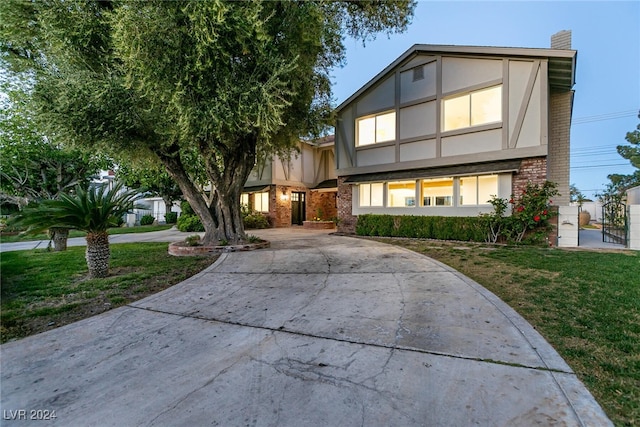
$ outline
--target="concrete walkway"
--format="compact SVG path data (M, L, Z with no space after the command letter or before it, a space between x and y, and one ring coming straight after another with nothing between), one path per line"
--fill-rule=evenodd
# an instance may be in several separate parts
M86 320L1 346L3 425L35 425L29 420L6 420L21 409L55 411L56 419L36 425L85 426L454 426L522 426L537 425L604 426L612 424L577 377L548 343L511 308L473 281L442 264L408 250L371 241L293 229L255 232L272 241L271 249L221 255L217 262L199 275L154 296Z
M579 248L604 249L625 249L624 245L615 243L603 242L603 237L601 229L579 229Z

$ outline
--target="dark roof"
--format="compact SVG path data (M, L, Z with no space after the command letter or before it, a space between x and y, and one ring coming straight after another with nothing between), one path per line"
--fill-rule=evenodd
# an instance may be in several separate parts
M330 179L332 180L327 180L323 181L316 186L317 187L312 188L312 190L326 189L337 188L337 179Z
M251 193L262 192L266 191L270 189L269 185L264 185L260 186L256 186L244 187L242 192L247 193Z
M456 176L475 175L485 173L500 173L518 171L520 167L521 159L491 162L439 167L425 168L406 170L354 175L345 180L345 183L378 182L379 181L400 180L426 178L449 176Z
M415 44L404 53L338 106L336 109L337 113L348 105L383 78L390 74L393 69L419 54L432 55L445 54L483 56L496 56L530 58L545 58L549 59L548 71L549 83L552 88L564 90L570 90L575 83L575 75L577 51L568 49L528 48L504 47L475 46L435 45L423 44Z

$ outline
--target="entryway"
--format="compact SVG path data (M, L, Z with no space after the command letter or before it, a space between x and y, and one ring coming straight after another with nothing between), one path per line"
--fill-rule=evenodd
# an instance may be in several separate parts
M291 225L302 225L304 220L306 219L306 202L305 204L306 196L306 192L291 192Z

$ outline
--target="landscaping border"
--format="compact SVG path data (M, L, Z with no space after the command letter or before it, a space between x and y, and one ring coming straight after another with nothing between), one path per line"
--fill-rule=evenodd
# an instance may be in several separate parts
M201 245L195 246L187 246L184 241L169 243L168 254L175 256L197 256L215 254L232 252L249 251L271 247L269 241L263 241L254 243L238 244L240 245L210 246Z

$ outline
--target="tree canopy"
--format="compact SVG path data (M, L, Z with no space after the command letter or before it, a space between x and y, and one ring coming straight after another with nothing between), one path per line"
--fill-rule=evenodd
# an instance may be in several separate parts
M627 189L640 185L640 122L634 131L627 132L625 139L631 145L617 145L617 152L624 158L630 161L631 165L637 169L631 174L612 174L608 175L610 182L600 198L606 201L613 199L618 200L622 198ZM640 120L640 111L638 117Z
M345 57L344 37L348 35L366 41L381 33L391 34L407 29L416 3L410 0L382 1L258 1L244 2L222 1L74 1L52 0L45 2L8 2L3 5L0 46L16 68L28 64L37 74L33 101L37 108L39 120L55 132L80 145L134 156L151 154L175 180L205 227L205 244L220 240L236 242L245 238L238 202L243 186L258 157L276 153L287 154L300 137L320 134L331 122L331 85L329 75L332 67L341 65ZM205 181L212 185L206 192Z
M45 135L34 120L34 115L29 108L28 98L30 89L29 74L22 74L24 81L20 83L3 75L0 79L0 89L3 94L0 105L0 202L17 206L21 208L32 202L44 199L57 199L61 194L70 192L78 185L86 187L91 179L101 169L109 166L108 160L102 156L79 149L68 148Z

